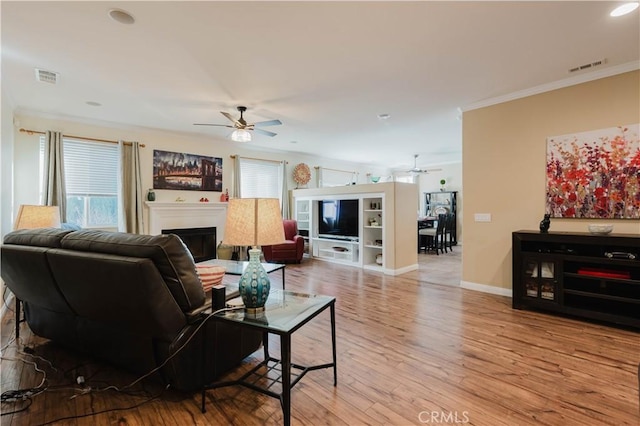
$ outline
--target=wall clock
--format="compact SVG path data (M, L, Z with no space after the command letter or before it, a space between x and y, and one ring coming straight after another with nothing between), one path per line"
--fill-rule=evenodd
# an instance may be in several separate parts
M293 179L298 186L303 185L307 185L311 178L311 173L310 169L308 165L304 163L300 163L295 166L293 173Z

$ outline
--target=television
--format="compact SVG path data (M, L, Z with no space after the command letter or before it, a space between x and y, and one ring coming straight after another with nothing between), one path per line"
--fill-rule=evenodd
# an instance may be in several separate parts
M359 233L359 201L356 199L346 199L344 200L322 200L318 201L318 215L319 219L318 234L320 238L331 238L353 240L357 240Z

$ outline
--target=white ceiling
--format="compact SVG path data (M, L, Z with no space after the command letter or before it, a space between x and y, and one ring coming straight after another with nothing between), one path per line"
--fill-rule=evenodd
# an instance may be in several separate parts
M462 139L460 107L568 78L568 68L606 58L607 63L593 71L626 65L640 60L639 10L620 18L609 18L609 13L619 2L599 1L513 2L146 2L2 2L2 91L18 112L56 114L83 120L141 126L225 138L231 129L220 127L196 127L193 123L228 123L220 110L237 116L236 105L247 105L247 122L280 119L284 125L265 129L279 133L273 138L254 134L253 147L287 150L389 167L413 167L413 154L420 154L418 165L425 166L461 160ZM107 11L118 7L131 13L137 21L131 26L110 20ZM58 85L36 82L33 74L36 67L60 73ZM382 112L392 116L384 122L376 117ZM87 101L100 102L100 107L88 106Z

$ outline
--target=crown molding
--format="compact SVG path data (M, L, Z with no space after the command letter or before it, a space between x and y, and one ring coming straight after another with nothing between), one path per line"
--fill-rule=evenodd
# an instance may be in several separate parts
M577 75L564 79L504 95L476 102L461 108L463 112L469 111L494 105L514 100L555 90L587 82L620 74L640 69L640 61L633 61L627 63L609 67L586 74Z

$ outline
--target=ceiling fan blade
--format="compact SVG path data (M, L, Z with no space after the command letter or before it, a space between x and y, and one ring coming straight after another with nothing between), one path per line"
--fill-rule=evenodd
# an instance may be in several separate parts
M254 131L261 134L272 137L277 135L277 133L272 132L257 128L255 129L251 129Z
M258 122L251 124L251 126L262 127L266 126L281 125L282 123L280 120L276 119L274 120L270 120L266 121Z
M234 126L219 124L200 123L199 123L195 123L192 125L201 126L216 126L223 127L234 128Z
M231 121L237 126L241 125L241 123L231 116L229 113L221 111L222 116L223 115Z

